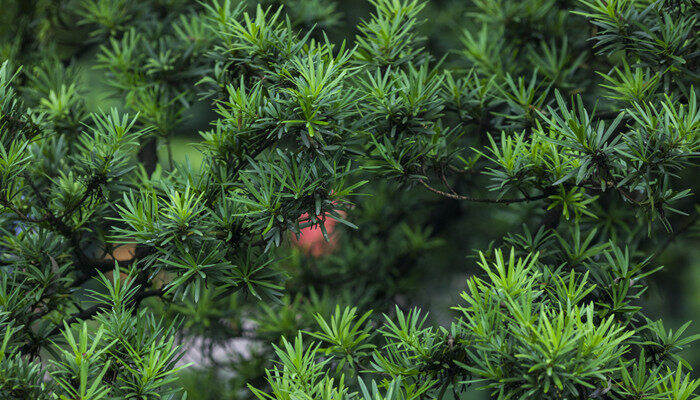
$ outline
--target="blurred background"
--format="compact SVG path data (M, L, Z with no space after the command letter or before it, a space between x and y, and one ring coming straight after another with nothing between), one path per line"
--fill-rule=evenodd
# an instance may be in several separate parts
M460 302L459 295L468 276L476 272L475 250L488 250L510 232L521 232L523 224L533 225L545 212L539 205L500 205L469 203L438 197L419 188L398 188L394 183L374 181L365 189L373 195L355 199L357 206L347 218L360 227L356 232L336 225L330 243L318 242L318 232L308 232L298 241L290 240L279 249L280 263L290 276L281 305L261 303L254 308L236 297L220 300L205 296L199 301L163 309L153 302L151 306L167 318L184 315L184 333L193 337L184 360L195 364L181 374L179 382L185 384L191 399L241 399L250 397L245 383L261 386L263 368L271 362L269 343L277 342L280 335L288 335L314 324L307 319L311 311L327 312L337 304L354 304L378 312L391 312L395 304L403 308L417 306L430 312L430 321L438 325L452 318L450 307ZM77 68L89 112L113 108L127 109L117 90L108 84L105 71L96 67L100 42L92 39L90 24L81 23L81 16L69 10L80 8L80 1L0 0L0 59L12 58L30 68L41 53L21 50L25 48L51 49L65 63ZM676 238L662 231L654 231L673 239L656 261L666 267L655 274L641 304L650 319L663 318L668 328L676 328L700 316L700 242L697 227ZM424 23L420 27L427 49L437 61L446 56L446 63L459 64L463 32L480 30L481 22L473 14L475 2L464 0L430 0L423 12ZM259 1L263 6L283 4L297 28L326 32L332 41L339 43L345 40L352 44L360 21L372 12L372 4L366 0L318 1ZM195 170L202 159L197 149L199 132L207 129L215 116L209 99L192 103L181 122L168 135L175 163L190 163ZM687 351L685 355L695 369L700 368L700 346ZM167 168L168 152L165 140L158 140L161 167ZM187 1L154 1L162 7L198 7ZM343 276L366 276L366 283L354 279L350 290L341 282ZM699 177L690 173L682 178L697 188ZM34 34L30 37L20 37L18 25ZM688 334L700 333L700 326L696 323L689 328ZM46 18L36 19L38 13L47 13ZM521 22L505 19L507 25ZM668 239L654 238L663 243Z

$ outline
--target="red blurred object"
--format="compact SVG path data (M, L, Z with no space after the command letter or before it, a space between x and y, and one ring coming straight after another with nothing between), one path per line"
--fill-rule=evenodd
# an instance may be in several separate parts
M337 248L338 244L337 236L334 232L335 226L338 222L332 218L326 217L324 225L329 237L329 241L326 241L319 226L313 226L301 229L299 240L295 235L292 235L292 244L314 257L318 257L329 254ZM300 217L301 221L307 218L309 214L304 214Z

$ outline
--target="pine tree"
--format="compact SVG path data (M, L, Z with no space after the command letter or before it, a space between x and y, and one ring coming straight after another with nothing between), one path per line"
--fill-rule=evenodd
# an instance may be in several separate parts
M670 245L696 231L699 208L695 197L700 124L698 58L700 6L695 0L473 0L469 1L371 0L367 3L321 1L40 0L2 2L0 33L0 399L140 399L213 398L304 399L425 399L474 398L474 388L499 399L696 399L699 384L683 351L700 336L689 334L689 322L674 330L645 313L645 294L664 269L659 260ZM419 293L447 286L437 275L456 272L464 279L446 310L420 309ZM193 368L180 361L192 338L200 339L210 364ZM249 354L233 353L222 364L211 354L214 345L244 339ZM174 141L183 135L196 142L198 159L176 160ZM298 243L317 229L330 244L313 253Z

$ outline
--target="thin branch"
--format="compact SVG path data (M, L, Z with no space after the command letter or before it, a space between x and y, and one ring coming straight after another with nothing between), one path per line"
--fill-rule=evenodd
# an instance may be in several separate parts
M468 169L462 169L454 166L450 164L447 164L446 167L451 171L458 174L473 175L477 175L483 172L482 170Z
M458 194L453 191L452 193L445 192L431 186L422 177L417 177L418 181L427 189L432 192L451 199L483 203L508 204L534 201L543 199L548 197L548 194L544 194L532 197L524 193L525 198L513 199L492 199L472 197ZM421 167L422 175L427 177L426 165L422 163ZM448 188L452 190L446 181L443 181Z
M431 186L421 178L417 180L428 190L439 195L457 200L461 200L466 201L483 203L506 204L528 202L540 200L548 197L547 193L536 196L529 196L524 198L508 199L495 199L479 198L445 192Z
M691 217L687 218L686 223L679 228L671 232L671 233L661 245L657 248L649 259L649 262L656 260L660 255L664 253L667 248L680 236L688 230L695 225L698 220L699 216L698 212L694 212Z
M457 194L455 191L450 185L445 175L445 170L444 166L441 166L440 169L440 176L442 181L444 185L451 193L456 195Z
M65 325L64 324L70 325L77 322L90 319L97 315L101 311L107 309L111 306L107 303L100 303L81 311L72 314L69 318L65 319L56 325L44 338L45 339L58 334L62 330ZM131 299L130 306L136 304L146 298L157 296L162 296L165 292L163 288L141 291L140 291ZM19 352L25 354L30 353L36 355L41 345L38 341L34 340L19 348ZM29 327L28 323L25 327Z
M74 204L72 206L65 209L60 214L56 215L49 210L47 210L44 216L40 218L35 218L29 217L23 213L10 202L3 200L1 203L14 212L22 221L33 223L56 222L61 220L82 206L85 201L92 195L95 188L88 187L82 197ZM98 187L100 185L94 185Z

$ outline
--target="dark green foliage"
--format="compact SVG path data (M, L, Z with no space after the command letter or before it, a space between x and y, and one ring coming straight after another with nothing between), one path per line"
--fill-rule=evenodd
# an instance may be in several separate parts
M1 2L0 34L0 399L165 399L188 398L329 399L424 399L471 398L475 387L499 399L694 399L699 385L682 351L698 339L685 324L673 331L644 311L645 300L667 246L697 227L697 160L700 143L698 2L693 0L465 1L373 0L363 5L327 1L41 0ZM445 282L435 277L456 271L468 281L450 299L454 306L432 318L418 308L420 296L444 298ZM199 161L177 161L173 141L199 130ZM185 368L183 353L193 338L202 343L203 365ZM328 243L307 251L299 242L312 233L317 228ZM247 348L218 360L214 349L236 342Z

